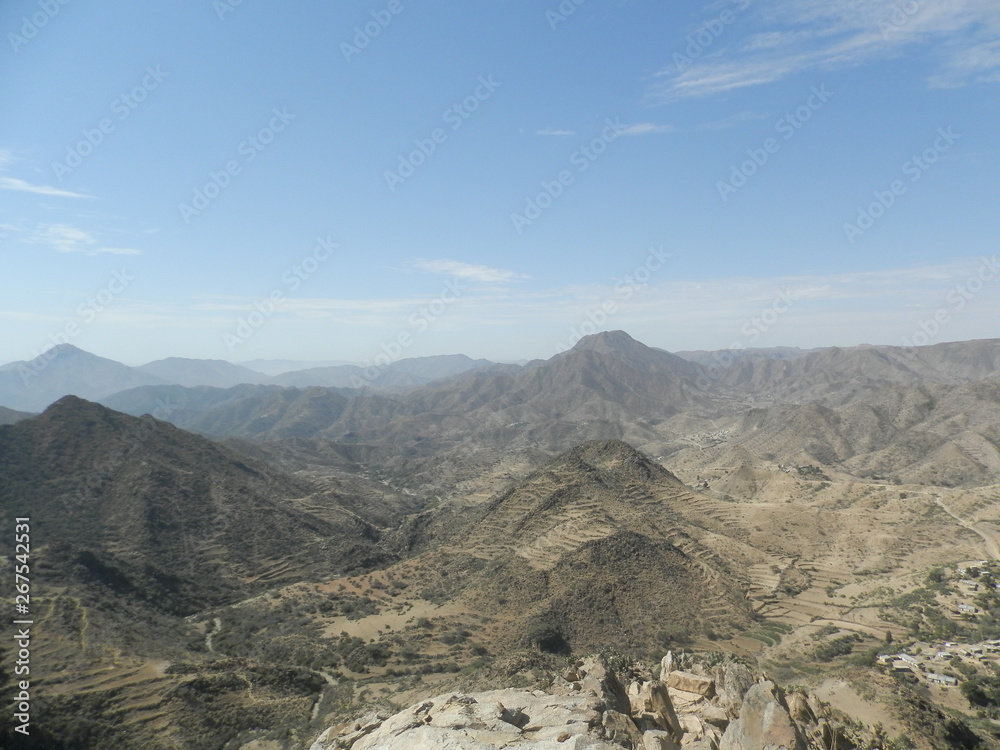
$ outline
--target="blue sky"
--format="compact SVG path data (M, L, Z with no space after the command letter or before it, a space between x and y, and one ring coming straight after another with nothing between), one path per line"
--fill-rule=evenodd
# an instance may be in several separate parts
M9 0L0 7L0 280L0 361L27 359L60 340L131 365L167 356L244 360L271 358L354 360L460 352L495 359L547 357L591 331L622 328L646 343L672 350L738 346L896 344L997 337L1000 301L996 175L1000 168L1000 7L992 0L728 0L706 3L647 0L510 0L476 3L401 1L332 3L193 0L168 5L120 0Z

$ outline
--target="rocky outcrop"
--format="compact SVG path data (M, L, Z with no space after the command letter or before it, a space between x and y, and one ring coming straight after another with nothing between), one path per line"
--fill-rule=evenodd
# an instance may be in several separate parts
M498 748L530 748L534 750L701 750L825 750L835 738L839 750L851 750L828 707L812 695L798 692L787 695L764 675L756 675L740 663L729 661L710 669L696 662L679 671L672 656L661 663L659 679L642 665L633 665L621 679L602 656L585 659L556 677L548 690L505 689L474 693L445 693L414 705L390 717L379 712L327 730L314 743L310 750L494 750Z
M747 692L738 718L729 725L720 742L720 750L764 750L764 748L785 748L789 750L805 750L806 743L802 733L789 714L788 708L779 689L770 680L752 686Z

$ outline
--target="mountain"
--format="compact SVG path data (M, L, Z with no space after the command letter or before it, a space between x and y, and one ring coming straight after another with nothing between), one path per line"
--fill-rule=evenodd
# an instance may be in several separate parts
M164 381L190 387L199 386L211 386L225 388L241 384L256 384L270 382L270 377L259 372L221 360L190 359L177 357L172 357L148 363L133 369L158 377Z
M134 416L149 414L184 427L185 421L204 411L246 398L263 395L280 391L281 386L244 384L225 388L206 386L188 387L177 385L142 386L125 390L97 400L104 406Z
M88 399L98 399L123 390L144 385L166 383L164 379L153 374L138 371L121 363L94 355L68 344L60 344L28 362L12 362L0 369L0 405L19 410L39 412L66 394Z
M819 352L823 349L801 349L797 347L771 347L767 348L755 348L710 350L678 351L672 353L679 357L715 370L728 367L739 362L767 359L772 360L787 360L796 359L807 354Z
M407 389L472 370L495 364L485 359L474 360L464 355L439 355L398 360L377 368L366 368L355 365L344 365L332 367L321 367L283 373L273 378L274 383L285 386L300 387L320 386L325 387L348 387L357 388L368 387L390 390Z
M257 587L268 579L310 576L311 572L352 569L388 559L374 544L378 532L348 512L328 507L323 521L296 508L297 499L316 494L315 487L149 416L137 419L69 395L36 417L0 428L0 504L5 520L22 514L36 517L45 529L45 543L64 546L91 561L96 577L114 569L118 582L137 597L157 602L168 611L188 614L209 603L222 601ZM147 581L169 581L168 592L144 588Z
M507 373L472 373L436 386L429 386L406 395L403 402L419 411L462 411L482 422L532 422L540 420L559 420L572 421L664 418L687 408L702 406L708 402L699 383L705 369L671 354L645 346L621 330L584 337L570 350L544 361L532 361L522 369Z
M345 365L354 363L340 360L308 361L277 359L257 359L236 363L240 366L270 376L274 376L289 372L307 369Z
M953 342L913 348L882 346L866 346L850 348L833 347L789 360L761 359L738 362L718 376L721 384L747 392L769 401L818 402L830 405L844 404L862 397L881 387L893 385L912 386L928 383L955 385L989 379L1000 380L1000 339L965 342Z
M394 547L408 558L409 578L427 575L426 585L473 611L499 617L506 625L496 636L509 649L544 635L543 651L591 651L613 641L621 648L653 650L665 628L694 637L732 635L751 621L737 561L742 545L719 534L721 528L711 519L696 520L687 509L696 495L669 472L622 441L593 441L571 449L484 503L462 511L461 506L445 505L410 520L395 537ZM447 579L438 578L437 571L451 571Z
M4 407L0 407L0 425L12 424L35 415L31 413L18 411Z

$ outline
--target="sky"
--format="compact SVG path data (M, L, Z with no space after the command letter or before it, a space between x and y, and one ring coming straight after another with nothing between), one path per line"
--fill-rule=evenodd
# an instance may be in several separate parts
M1000 167L1000 8L995 0L722 0L710 3L654 0L350 1L183 0L172 4L124 0L5 0L0 12L0 363L28 359L61 342L133 365L161 358L340 360L381 363L405 357L460 353L502 361L550 357L590 332L618 329L669 351L773 346L917 345L1000 336L1000 216L996 178Z

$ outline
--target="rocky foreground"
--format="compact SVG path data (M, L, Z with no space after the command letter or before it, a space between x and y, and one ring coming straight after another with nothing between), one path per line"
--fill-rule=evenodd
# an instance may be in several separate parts
M874 732L836 720L828 706L811 694L799 691L786 693L763 675L751 672L744 664L731 660L712 667L696 662L676 670L673 654L666 654L656 674L639 664L616 674L602 656L589 657L568 670L546 690L506 689L468 694L444 693L391 716L376 712L358 720L326 729L310 750L488 750L523 747L544 750L756 750L783 748L794 750L868 747L879 746Z

